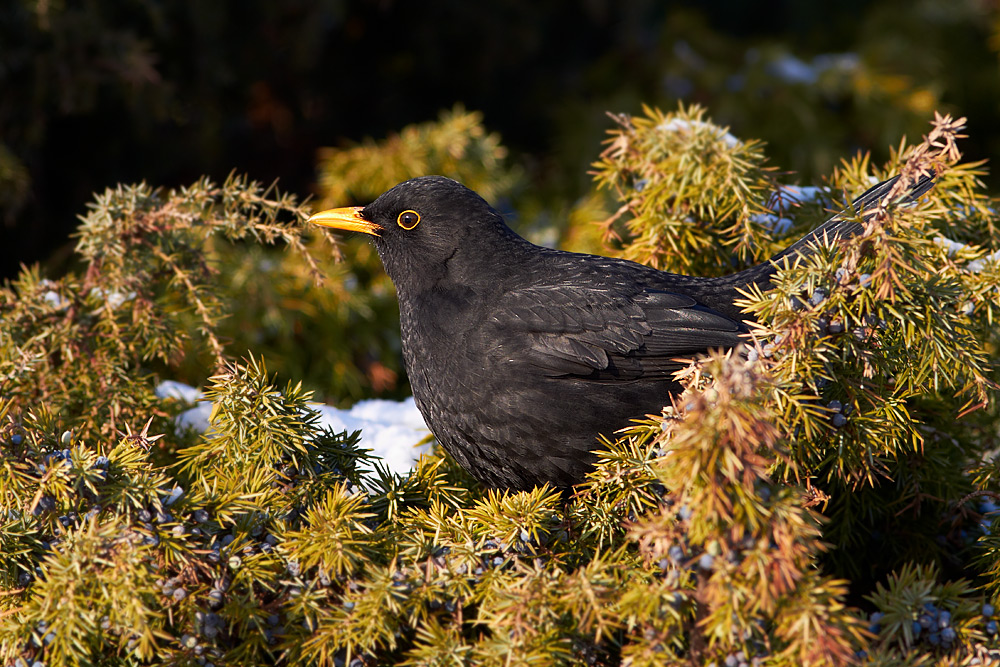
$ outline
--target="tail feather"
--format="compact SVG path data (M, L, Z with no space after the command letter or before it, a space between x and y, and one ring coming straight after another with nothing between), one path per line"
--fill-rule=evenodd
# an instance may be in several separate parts
M697 298L700 302L737 321L742 321L746 316L733 303L741 297L740 291L753 283L766 290L775 273L778 261L789 256L808 255L812 249L825 235L830 238L846 238L863 232L863 224L857 221L858 216L864 222L878 210L878 204L884 201L900 177L896 176L872 187L853 201L851 211L842 211L769 260L743 271L718 278L693 279L684 276L685 292ZM914 201L931 189L934 184L934 176L925 176L918 180L904 195L896 199L896 203L903 204Z
M862 232L863 226L848 209L837 214L805 236L771 258L772 262L792 255L807 254L808 247L822 240L825 235L830 238L848 238ZM879 205L888 195L901 176L897 175L874 186L855 199L851 207L855 213L859 214L862 221L867 221L877 210ZM935 184L934 175L924 175L896 202L902 204L915 201L931 189ZM849 215L851 219L845 219L844 215Z

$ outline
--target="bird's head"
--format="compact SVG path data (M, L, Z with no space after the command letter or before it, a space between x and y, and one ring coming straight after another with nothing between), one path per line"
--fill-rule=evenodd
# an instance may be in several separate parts
M340 208L323 211L311 217L308 222L338 229L363 232L372 236L386 271L398 289L417 290L432 286L446 276L467 284L482 279L485 270L503 261L506 251L525 242L508 228L499 213L477 194L454 180L440 176L424 176L400 183L384 193L368 206Z

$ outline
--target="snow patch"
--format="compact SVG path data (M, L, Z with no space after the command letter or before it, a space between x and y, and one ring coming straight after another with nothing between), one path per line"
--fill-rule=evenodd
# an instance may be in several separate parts
M783 235L792 227L793 223L792 219L784 217L780 217L774 214L764 213L751 216L751 221L763 227L772 233L778 235Z
M808 63L790 54L784 54L777 57L766 65L766 71L772 76L787 83L794 84L812 85L816 83L820 76L826 72L836 70L847 72L857 70L861 64L860 58L854 53L840 53L838 54L822 54L814 58Z
M783 210L806 203L825 202L827 198L824 190L818 187L810 186L781 185L769 198L768 207L773 210ZM784 217L771 213L753 215L750 220L777 235L782 235L788 232L794 223L793 219L789 217Z
M361 431L361 446L372 451L374 455L378 456L393 473L405 474L412 470L420 455L429 451L431 446L428 442L417 446L430 432L411 397L402 401L372 399L359 402L349 409L343 410L317 403L310 406L320 414L319 425L337 431ZM175 425L178 431L193 429L201 434L209 430L212 404L201 400L202 392L183 383L172 381L163 381L156 388L156 395L161 398L173 398L197 405L175 417Z
M68 308L70 304L69 301L53 290L48 290L43 295L43 299L55 309L60 310Z
M768 73L777 78L789 83L810 85L815 83L819 74L814 67L791 55L783 55L768 64L767 69Z
M199 390L186 384L169 380L161 382L155 390L156 396L161 399L170 398L177 399L189 404L194 404L201 398L202 394Z
M337 431L349 431L362 430L361 445L383 460L386 466L394 472L404 474L411 471L420 455L430 450L430 443L414 446L430 433L416 407L415 400L411 397L400 402L376 399L361 401L348 410L341 410L328 405L316 404L311 406L321 414L321 423Z
M98 298L103 298L109 305L112 310L116 309L124 303L135 298L136 294L135 292L124 293L117 290L105 290L99 287L96 287L91 290L91 294Z
M210 420L212 408L212 403L204 402L178 415L175 419L175 426L179 433L190 429L200 433L205 433L210 427Z
M978 273L983 271L989 263L1000 262L1000 249L977 260L970 261L965 268L971 273ZM957 242L942 236L938 236L934 238L934 243L944 248L949 257L953 257L961 251L969 247L968 244Z
M978 260L971 261L966 267L967 270L973 273L978 273L982 271L986 268L987 263L991 263L1000 262L1000 250L999 250Z
M805 203L822 202L826 201L826 193L822 188L814 186L805 186L781 185L774 198L779 201L783 200L800 204Z
M741 143L735 136L711 124L702 121L694 120L686 120L678 118L672 118L659 124L656 129L663 132L692 132L706 129L710 129L716 133L718 139L731 148Z
M965 244L948 239L942 236L938 236L933 239L935 244L941 246L946 252L949 257L953 257L962 250L967 247Z

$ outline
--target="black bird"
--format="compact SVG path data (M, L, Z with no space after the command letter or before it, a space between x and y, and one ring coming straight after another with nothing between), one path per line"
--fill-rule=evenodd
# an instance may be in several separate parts
M708 278L672 274L624 260L537 247L516 234L484 199L457 182L437 175L411 179L388 190L367 206L327 210L309 219L316 224L370 234L398 296L404 357L416 404L435 437L458 462L486 486L526 490L546 482L562 488L581 481L593 463L598 433L609 434L645 413L657 413L679 387L671 375L686 364L677 360L717 348L735 347L747 330L735 302L737 289L753 283L766 287L775 271L774 259L810 252L810 243L826 234L837 238L857 233L862 225L835 216L765 263L728 276ZM871 214L899 177L875 185L854 202L853 209ZM910 189L905 199L914 200L932 187L933 179L927 176Z

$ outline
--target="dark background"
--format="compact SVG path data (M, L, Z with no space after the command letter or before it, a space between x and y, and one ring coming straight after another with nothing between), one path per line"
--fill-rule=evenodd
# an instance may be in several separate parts
M234 170L304 196L315 191L317 149L394 132L409 123L425 121L457 103L483 112L486 128L500 133L536 198L556 204L574 199L591 187L587 171L609 126L605 111L640 113L643 102L671 110L680 101L702 103L716 122L729 125L737 136L764 138L775 166L797 172L789 181L816 182L841 158L866 149L882 160L904 134L918 141L935 109L968 115L970 139L963 146L969 159L989 158L1000 144L996 14L993 3L960 1L800 3L693 2L516 0L498 3L305 0L277 3L261 1L173 2L93 0L69 3L7 2L0 11L0 263L3 277L14 276L22 263L42 262L53 275L71 266L69 235L93 194L122 181L181 186L204 174L220 180ZM852 66L813 77L801 66L818 66L829 53Z

